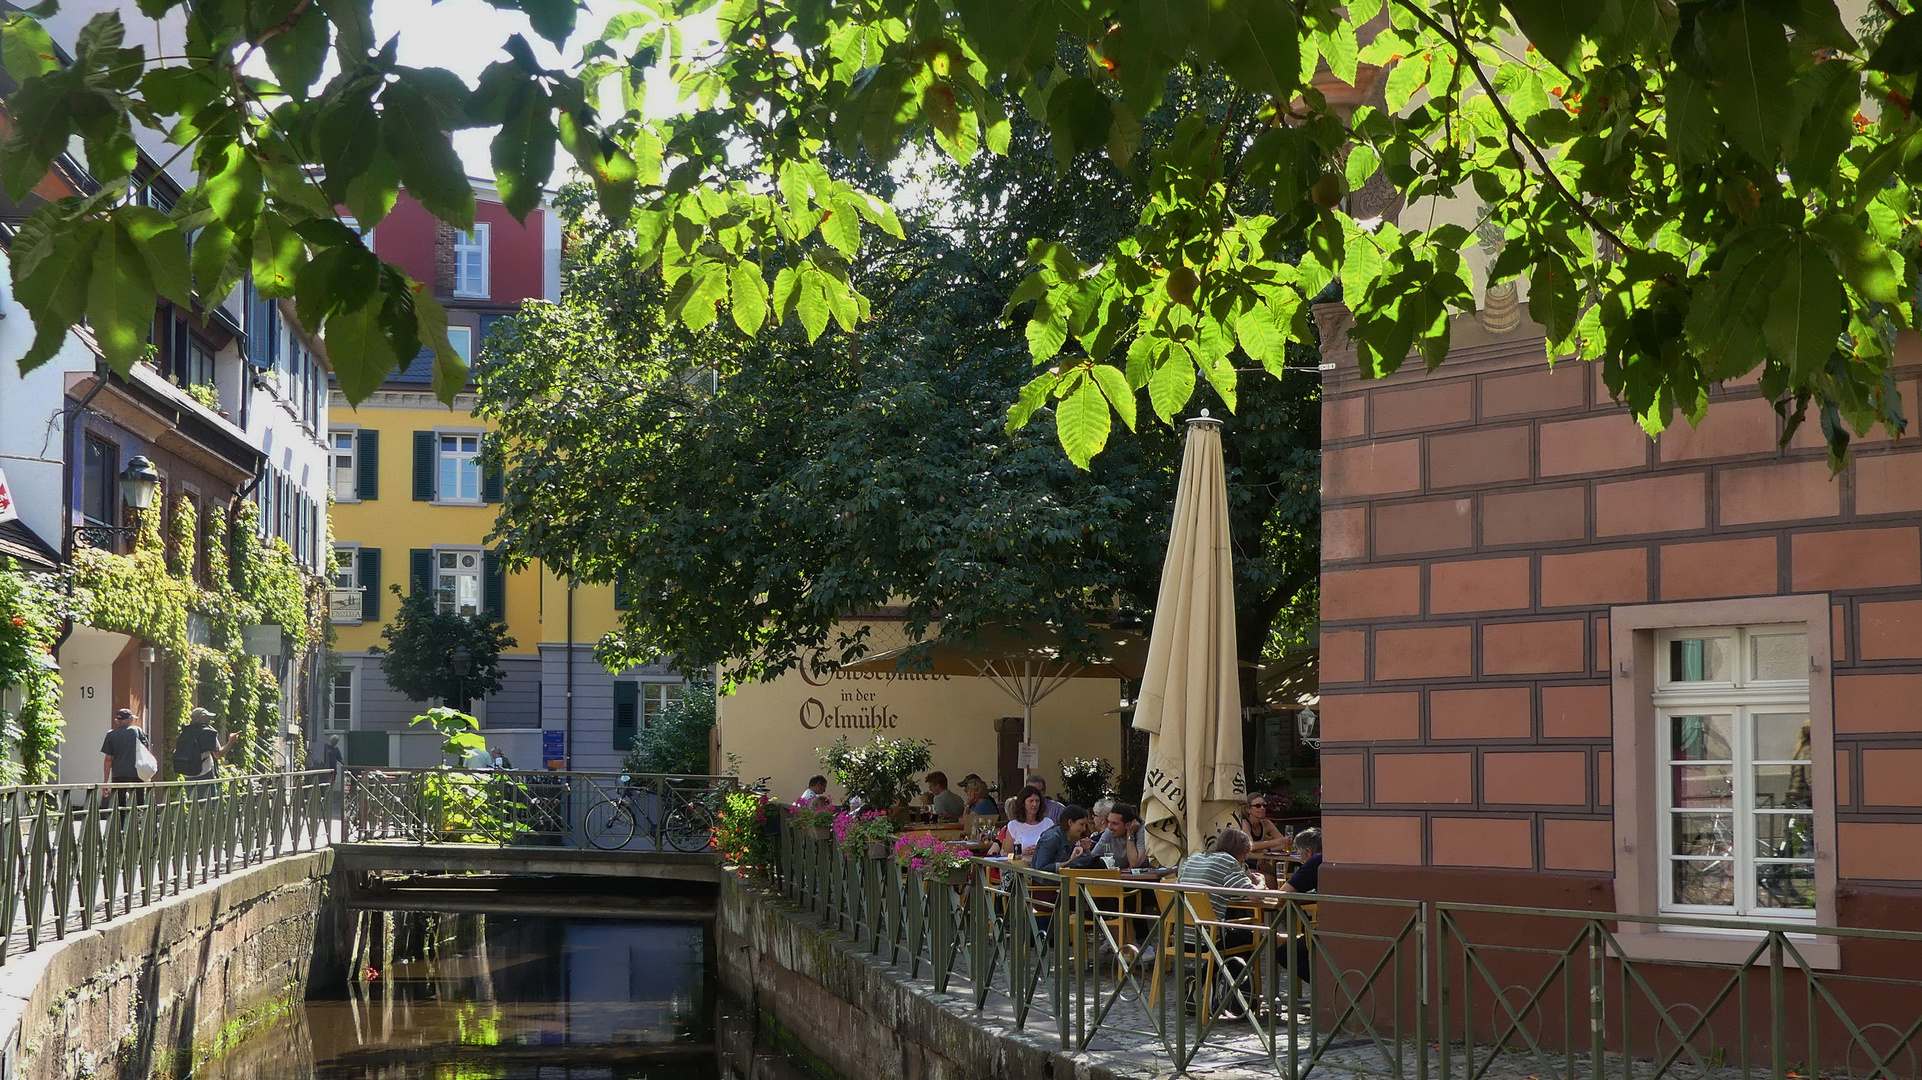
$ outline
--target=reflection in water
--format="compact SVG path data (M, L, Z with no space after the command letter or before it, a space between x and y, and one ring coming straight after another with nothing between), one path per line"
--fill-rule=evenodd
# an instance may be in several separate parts
M311 1000L251 1032L228 1054L197 1069L193 1080L765 1080L804 1080L811 1075L755 1042L753 1021L730 1003L717 1001L704 968L702 927L696 924L368 912L361 917L353 971L343 1000Z

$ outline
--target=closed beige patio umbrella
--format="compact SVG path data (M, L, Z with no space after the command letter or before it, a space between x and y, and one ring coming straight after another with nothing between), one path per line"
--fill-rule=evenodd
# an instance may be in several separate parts
M1163 574L1133 726L1150 733L1142 816L1151 854L1164 865L1172 865L1188 853L1205 850L1216 834L1242 811L1245 795L1230 535L1220 424L1204 415L1190 422Z

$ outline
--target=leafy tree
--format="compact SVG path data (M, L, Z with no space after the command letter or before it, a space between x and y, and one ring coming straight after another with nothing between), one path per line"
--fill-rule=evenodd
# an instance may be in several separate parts
M744 333L796 323L812 342L832 323L851 333L871 309L855 272L903 228L886 199L829 169L830 154L863 151L880 163L939 152L959 161L1009 149L1008 91L1046 128L1063 165L1105 156L1144 190L1141 219L1092 260L1047 233L1028 234L1027 345L1041 368L1009 415L1017 426L1057 401L1056 434L1080 466L1106 444L1114 416L1133 427L1142 390L1161 419L1176 418L1203 383L1238 408L1242 362L1283 371L1289 343L1309 340L1306 303L1339 282L1366 374L1387 374L1413 354L1432 366L1447 355L1450 316L1473 306L1463 249L1484 229L1505 239L1493 278L1525 279L1550 351L1603 362L1606 385L1653 429L1706 410L1710 386L1751 374L1795 423L1815 410L1839 466L1852 432L1905 428L1889 370L1894 331L1913 326L1922 130L1912 105L1922 61L1922 14L1911 0L1877 0L1891 21L1878 44L1857 42L1830 0L1355 0L872 0L861 5L743 0L646 0L616 17L566 70L544 69L518 34L472 89L444 70L407 68L371 32L371 0L216 0L188 5L185 55L149 59L110 12L93 19L64 59L35 21L52 2L4 18L11 132L0 149L0 186L20 200L77 135L101 191L44 205L21 226L12 249L16 296L33 315L37 336L21 367L43 363L82 316L117 370L139 358L155 292L181 303L218 301L248 268L266 296L292 296L308 329L322 331L346 396L357 403L422 342L437 354L437 389L451 396L463 376L438 304L334 219L339 204L373 226L403 187L447 223L468 225L475 201L447 131L496 124L494 176L510 211L526 214L564 149L661 278L674 316L698 330L728 312ZM135 162L134 123L161 129L192 158L201 180L169 215L123 198ZM1233 109L1187 118L1164 147L1142 150L1143 125L1181 70L1220 72L1236 86ZM1379 175L1405 198L1470 197L1484 206L1476 230L1411 214L1401 226L1356 218L1346 197ZM560 45L576 26L576 0L515 0L536 33ZM686 103L670 117L648 116L646 82L662 76ZM1382 85L1382 106L1316 86L1320 68L1342 84ZM719 42L688 34L689 16L714 15ZM143 13L161 15L185 0L144 0Z
M731 679L769 677L819 649L830 662L861 654L867 642L835 633L845 614L901 605L914 633L939 618L958 636L988 623L1055 624L1078 636L1120 603L1146 609L1155 602L1183 434L1158 426L1084 472L1069 467L1052 445L1053 409L1027 429L1009 432L1002 418L1029 376L1029 355L1003 314L1021 278L1021 230L1057 227L1090 254L1125 232L1140 209L1125 175L1095 161L1059 176L1042 130L1022 123L1006 156L923 176L940 189L939 212L904 222L904 239L861 267L855 278L873 299L870 319L856 339L812 341L786 327L749 339L727 324L689 333L641 262L638 245L571 196L569 283L560 307L533 305L493 335L482 359L480 413L494 420L508 483L497 531L510 555L586 581L621 581L631 599L619 632L602 643L601 658L612 666L668 654L689 668L720 662ZM1318 379L1297 375L1255 387L1226 431L1245 657L1259 659L1272 629L1318 570ZM1197 88L1185 104L1222 110L1229 94ZM1312 374L1314 354L1302 351L1295 365Z
M370 648L389 684L413 701L441 700L455 706L454 715L465 713L471 700L497 694L503 682L499 654L517 644L499 619L486 616L468 617L439 611L429 590L403 596L398 585L389 586L399 600L393 621L383 628L381 635L387 646ZM464 676L456 673L455 658L457 649L466 649L470 668Z
M622 769L630 773L705 774L710 771L710 734L716 722L715 688L712 683L696 682L686 687L682 698L670 705L638 732L631 747L623 758Z

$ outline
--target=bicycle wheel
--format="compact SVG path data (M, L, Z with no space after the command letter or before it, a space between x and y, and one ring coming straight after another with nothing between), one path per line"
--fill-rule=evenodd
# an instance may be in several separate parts
M682 852L697 852L705 850L711 842L712 816L707 809L691 801L684 801L670 812L663 824L662 831L665 842L675 850Z
M623 849L632 839L636 830L636 822L632 809L624 799L618 801L601 796L588 810L584 823L588 841L595 847L607 850Z

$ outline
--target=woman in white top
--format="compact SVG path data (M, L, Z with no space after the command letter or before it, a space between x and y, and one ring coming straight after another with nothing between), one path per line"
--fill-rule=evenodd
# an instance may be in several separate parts
M990 854L1007 854L1011 856L1028 856L1032 854L1041 836L1054 826L1045 816L1045 798L1037 789L1029 788L1022 792L1015 810Z

